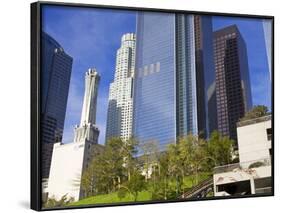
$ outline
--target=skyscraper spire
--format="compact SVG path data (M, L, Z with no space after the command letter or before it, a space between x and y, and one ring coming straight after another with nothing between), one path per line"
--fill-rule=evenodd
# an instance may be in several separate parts
M85 75L85 90L83 104L82 113L81 115L80 126L77 125L74 130L75 131L74 142L78 142L87 141L94 144L97 144L98 140L99 132L99 130L95 124L96 120L96 109L97 101L98 89L100 77L98 73L95 68L89 68Z
M83 104L80 126L81 127L85 124L95 124L96 120L96 110L97 100L98 88L100 77L95 68L89 68L85 75L85 90Z

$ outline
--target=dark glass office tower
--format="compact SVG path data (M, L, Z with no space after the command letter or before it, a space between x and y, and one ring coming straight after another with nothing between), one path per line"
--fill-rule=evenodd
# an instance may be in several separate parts
M139 12L137 18L136 71L134 81L133 128L133 135L144 144L147 141L158 141L160 145L160 149L164 150L167 144L176 142L177 137L189 134L200 135L208 137L211 131L216 128L216 109L215 86L215 76L213 60L212 33L212 24L211 17L178 14L147 12Z
M52 154L53 144L62 140L62 136L63 132L66 109L67 100L68 96L70 79L72 67L72 58L66 54L60 44L47 34L42 31L41 40L42 55L41 57L42 61L41 82L41 131L42 157L42 178L48 178L49 174L51 160Z
M230 136L231 139L237 140L236 125L240 118L244 116L246 111L252 108L252 101L249 74L247 53L246 44L236 25L233 25L214 32L214 40L216 80L217 105L218 123L218 129L223 135Z

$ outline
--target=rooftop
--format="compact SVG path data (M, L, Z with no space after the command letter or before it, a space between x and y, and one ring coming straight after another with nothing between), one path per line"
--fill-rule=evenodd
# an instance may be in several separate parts
M266 116L256 118L243 121L237 122L237 127L240 127L253 124L267 121L271 120L271 114Z

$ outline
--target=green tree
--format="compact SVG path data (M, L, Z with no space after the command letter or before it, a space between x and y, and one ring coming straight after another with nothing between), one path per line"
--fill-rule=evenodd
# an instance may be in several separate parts
M192 186L198 184L199 180L199 175L206 169L206 165L208 161L207 142L203 139L197 136L190 134L189 135L178 138L177 143L169 146L167 151L168 159L168 170L170 175L176 182L176 196L180 193L184 192L185 188L184 183L185 178L188 177L192 180Z
M163 178L161 179L160 179L153 185L152 190L152 199L155 200L164 200L171 199L175 198L175 192L174 188L171 183L167 178Z
M103 166L102 167L104 149L101 148L97 149L96 148L91 150L92 151L91 155L92 157L91 161L87 166L82 175L81 179L80 181L80 177L77 177L77 180L74 180L74 185L80 186L80 183L85 197L87 197L95 195L100 193L106 191L107 185L106 181L108 180L106 179L104 180Z
M86 195L86 196L90 196L94 194L98 194L109 193L115 191L120 185L123 178L124 180L125 169L123 165L124 164L123 141L119 138L113 138L108 140L102 152L98 155L94 155L91 162L88 167L82 175L81 185Z
M270 114L267 107L263 105L256 105L258 106L254 106L251 110L246 113L244 117L239 120L242 121L253 119L260 117L265 116Z
M83 172L81 180L81 187L83 190L85 197L93 196L94 195L108 193L114 190L113 181L112 176L108 176L109 172L108 172L110 168L105 163L104 158L101 154L100 156L93 158L90 164L87 169Z
M193 184L198 184L198 177L199 173L202 168L203 162L206 156L206 150L205 152L206 145L206 141L203 139L193 135L190 134L186 136L179 139L179 143L178 144L179 148L179 152L180 158L182 162L183 172L183 177L187 176L188 175L193 178Z
M91 161L86 170L83 172L81 180L81 187L83 190L85 198L86 197L92 196L98 194L108 193L111 190L109 186L112 184L112 179L107 174L108 168L104 168L107 167L103 165L105 160L103 155L105 151L104 150L99 153L100 154L94 155L94 156Z
M160 156L159 149L159 145L157 141L147 141L147 142L140 145L139 147L141 151L142 154L141 159L145 173L145 179L147 183L149 176L149 170L152 169L153 169L154 165L158 164L159 154Z
M118 196L120 199L124 197L129 193L130 194L134 197L134 201L137 201L138 196L139 192L143 191L143 190L147 189L147 187L144 176L142 175L138 169L135 169L131 174L130 180L120 186L120 188L118 192Z
M79 178L76 182L75 180L75 186L77 181L78 184L81 183L81 187L84 193L84 196L87 197L95 195L95 191L97 191L95 184L95 180L94 175L95 174L94 169L94 164L91 164L84 172L82 175L81 182L80 182Z
M56 200L55 197L48 198L47 202L42 205L46 208L60 207L63 207L69 204L70 203L74 202L74 198L72 197L68 198L66 193L65 195L60 198L62 199Z
M146 185L145 180L143 175L141 175L139 171L135 172L134 172L131 177L130 181L128 183L128 187L131 192L132 193L134 197L134 201L136 201L138 196L138 193L146 189Z
M111 138L111 139L107 141L104 151L102 155L101 163L103 171L102 173L103 175L102 177L104 182L106 180L108 187L107 193L109 193L115 191L119 188L122 181L125 177L125 169L123 165L124 163L123 142L121 138Z
M168 171L170 178L168 179L173 180L177 181L176 182L176 194L177 196L180 192L183 184L183 176L184 178L183 171L183 164L180 153L179 148L180 147L176 144L170 144L168 147L167 151L168 159Z
M214 131L211 135L210 139L209 140L207 148L208 158L208 165L212 168L216 166L219 166L229 164L232 162L233 152L233 147L234 141L225 136L222 136L218 131Z
M124 166L127 171L127 179L129 182L131 175L132 171L134 170L137 164L137 161L135 157L138 151L138 149L137 148L139 143L138 142L135 138L131 138L125 142L124 141L122 150L123 148L122 154L124 162L123 166Z
M82 175L81 186L84 192L86 197L91 196L98 194L103 194L113 192L118 190L123 182L127 182L130 178L132 170L135 168L137 163L134 157L137 152L137 148L138 142L132 138L127 141L124 141L120 138L110 138L105 145L103 150L96 153L92 154L93 158L85 171Z
M154 178L153 183L149 189L150 190L152 195L152 199L157 200L165 200L173 198L175 196L175 192L174 188L171 183L170 179L169 166L168 160L169 160L167 152L162 152L159 156L159 160L156 168L153 172L152 174L153 180Z

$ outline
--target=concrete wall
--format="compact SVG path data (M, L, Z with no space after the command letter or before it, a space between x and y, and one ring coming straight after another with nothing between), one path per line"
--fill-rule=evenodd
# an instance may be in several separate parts
M235 169L232 171L226 172L224 173L214 174L213 178L214 184L214 195L217 196L225 196L229 195L229 194L223 191L218 191L218 186L221 185L235 183L239 184L238 183L242 181L247 181L247 179L250 183L251 191L252 194L256 194L256 188L254 180L259 179L271 177L271 166L263 166L261 167L249 169Z
M238 143L239 151L239 156L240 162L246 162L259 160L265 158L270 158L270 155L269 150L271 147L271 140L267 140L267 134L266 129L271 128L271 120L243 126L237 128Z
M48 186L49 198L54 196L57 200L66 194L69 198L72 197L76 200L79 200L81 175L83 170L83 163L84 155L85 143L73 143L61 145L58 143L54 145L50 174Z
M270 177L271 175L271 166L264 166L260 167L251 169L235 169L232 171L226 172L224 173L214 174L214 186L231 183L248 180L253 179L257 179L261 178Z

